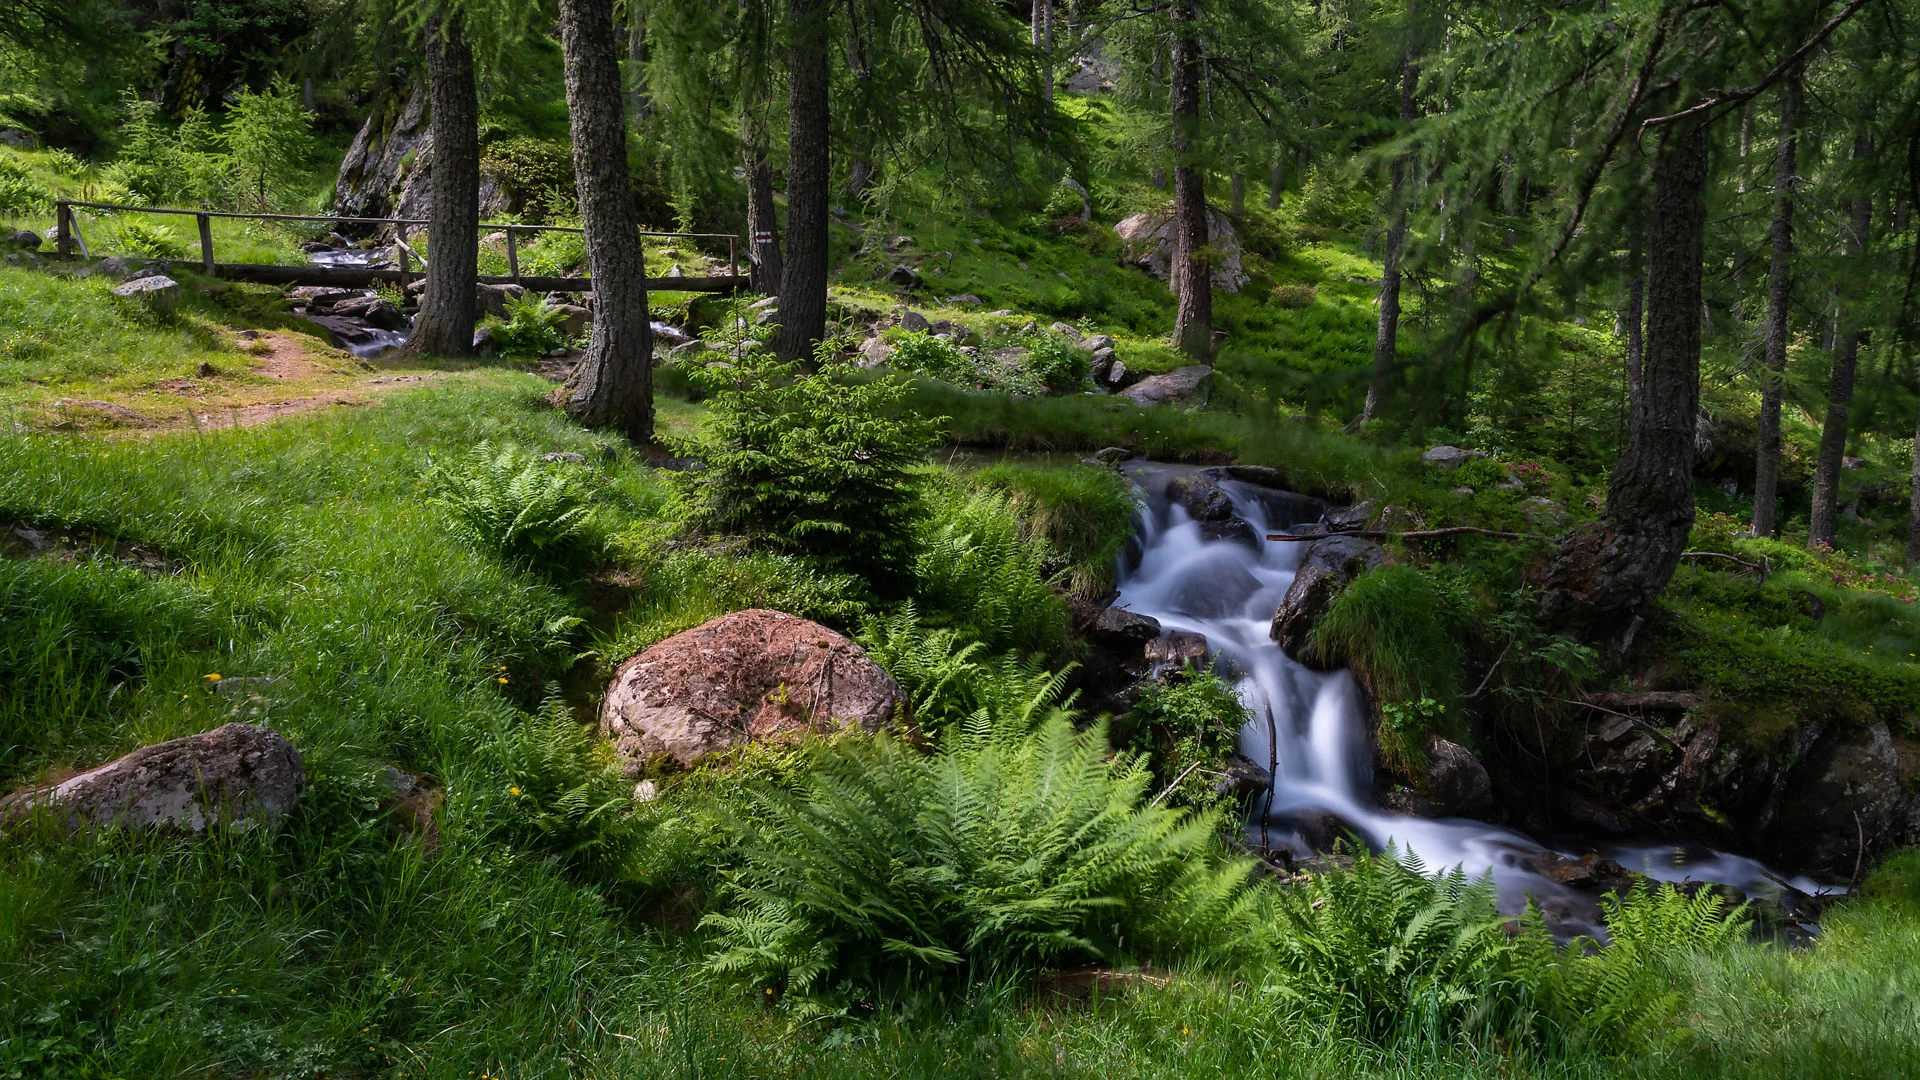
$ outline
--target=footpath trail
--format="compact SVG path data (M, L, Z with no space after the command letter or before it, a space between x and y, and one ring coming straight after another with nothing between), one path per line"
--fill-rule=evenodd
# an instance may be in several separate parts
M329 407L371 405L379 394L447 377L454 372L363 360L319 344L303 334L269 330L238 332L229 364L203 364L194 376L159 379L139 385L97 388L93 394L53 397L26 406L29 425L46 429L140 436L195 429L210 430L255 426Z

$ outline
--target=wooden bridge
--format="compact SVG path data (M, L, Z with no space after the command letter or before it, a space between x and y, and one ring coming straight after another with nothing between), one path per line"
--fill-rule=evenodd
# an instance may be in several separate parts
M431 224L425 219L347 217L335 215L297 215L190 210L62 200L56 203L58 230L57 248L60 259L90 256L74 210L88 209L106 212L188 216L197 219L201 272L224 279L271 285L305 285L368 288L377 283L392 283L404 290L410 281L424 271L428 261L406 244L406 230ZM214 218L394 227L397 267L256 264L217 262L211 224ZM514 284L538 292L583 292L592 290L592 278L523 275L520 271L519 239L522 235L552 232L585 234L582 228L482 222L477 229L505 233L508 276L478 276L478 281L488 284ZM740 272L738 237L730 234L642 232L641 237L727 241L728 267L727 275L648 278L647 291L733 293L747 286L749 278Z

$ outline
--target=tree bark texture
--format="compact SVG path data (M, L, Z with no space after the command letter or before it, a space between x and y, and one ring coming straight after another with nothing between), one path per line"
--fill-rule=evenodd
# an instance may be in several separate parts
M1765 363L1758 428L1752 532L1757 536L1771 536L1776 531L1779 469L1781 450L1781 418L1782 384L1790 333L1790 308L1793 280L1793 243L1794 187L1797 170L1797 126L1802 84L1797 72L1786 81L1781 98L1778 141L1775 152L1767 316L1764 334Z
M1622 315L1622 329L1626 346L1626 373L1628 389L1628 427L1632 427L1644 409L1645 402L1644 381L1644 348L1646 268L1644 242L1645 232L1634 228L1629 251L1627 293L1626 303Z
M789 110L788 210L784 267L779 302L780 328L774 344L778 356L788 360L810 358L817 343L824 335L829 265L830 126L829 103L829 0L789 0L788 15L790 85Z
M765 131L751 115L743 115L742 124L745 162L748 184L747 224L749 235L750 285L753 291L766 295L779 296L782 279L782 261L771 164L768 159Z
M1203 172L1195 158L1200 114L1200 71L1202 59L1196 22L1195 0L1173 0L1171 104L1176 246L1170 283L1177 299L1174 345L1198 364L1210 360L1212 327L1211 267L1207 254L1209 235Z
M1592 641L1614 640L1627 633L1672 576L1695 518L1693 473L1702 321L1702 262L1709 147L1705 123L1676 123L1663 134L1654 162L1644 370L1645 409L1631 423L1626 446L1612 474L1606 506L1600 521L1567 534L1551 564L1539 617L1547 627L1572 631Z
M1816 464L1808 538L1808 548L1832 547L1836 534L1840 479L1849 430L1861 332L1861 306L1844 298L1840 305L1840 323L1828 388L1828 401ZM1872 206L1870 193L1861 192L1852 201L1847 244L1857 267L1867 252ZM1856 162L1872 152L1865 136L1856 137L1853 153Z
M427 41L432 146L428 265L420 313L404 352L425 355L466 355L472 351L477 286L479 169L478 102L472 50L457 17L444 13L429 26Z
M626 125L611 0L560 0L559 13L576 181L594 296L594 313L589 347L575 374L566 411L576 421L591 427L617 428L638 445L654 435L651 377L652 344L643 252L628 170Z
M1400 317L1401 265L1409 225L1406 188L1413 163L1404 154L1392 164L1390 191L1391 216L1383 259L1383 275L1379 295L1376 338L1369 384L1361 418L1362 422L1377 418L1383 410L1396 359L1398 322ZM1402 59L1400 119L1404 125L1415 118L1415 91L1419 73L1410 47Z

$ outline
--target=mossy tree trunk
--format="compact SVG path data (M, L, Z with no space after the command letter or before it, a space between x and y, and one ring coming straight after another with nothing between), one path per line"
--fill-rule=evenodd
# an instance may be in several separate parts
M1172 149L1175 158L1174 175L1175 252L1170 282L1177 299L1174 345L1197 363L1210 358L1212 329L1211 266L1208 254L1209 235L1203 170L1196 159L1200 111L1201 51L1194 0L1173 0L1171 77Z
M1631 420L1627 443L1613 472L1601 520L1567 535L1552 561L1539 617L1547 627L1572 631L1590 640L1628 644L1638 620L1677 568L1695 517L1692 469L1699 394L1705 194L1709 173L1708 124L1692 119L1676 123L1662 131L1654 162L1644 370L1645 408Z
M404 349L407 354L464 355L472 351L477 283L479 170L478 103L473 53L457 14L443 10L428 26L426 47L431 109L431 158L428 268L418 321Z
M1752 530L1755 536L1771 536L1776 528L1779 468L1781 451L1781 412L1782 384L1790 332L1789 311L1793 280L1793 245L1794 185L1797 168L1797 127L1802 85L1797 73L1786 80L1780 100L1779 135L1774 161L1773 214L1769 240L1770 254L1762 400L1758 423L1757 456Z
M829 248L830 123L829 106L829 0L789 0L787 32L789 36L789 109L788 216L779 308L780 328L774 344L777 355L788 360L808 358L825 333Z
M575 375L566 409L569 416L586 426L617 428L637 445L652 439L651 336L644 258L628 169L626 123L611 0L560 0L559 12L576 181L594 295L594 316L589 347Z
M1389 199L1391 215L1383 258L1383 275L1379 293L1375 343L1368 388L1361 417L1362 423L1377 418L1384 408L1397 353L1397 336L1401 307L1401 267L1409 226L1407 189L1413 162L1403 154L1392 164ZM1419 76L1410 41L1400 65L1400 119L1404 127L1415 118L1415 92Z
M751 287L756 293L779 296L783 275L779 231L774 193L773 172L769 159L764 128L749 110L743 111L741 126L748 193L747 217Z

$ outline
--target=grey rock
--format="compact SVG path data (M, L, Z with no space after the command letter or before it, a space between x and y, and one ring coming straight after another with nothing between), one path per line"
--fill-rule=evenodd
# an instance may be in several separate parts
M429 93L423 78L392 87L377 96L362 127L341 162L332 203L334 212L349 217L390 217L425 218L431 215L430 182L432 155Z
M668 361L677 362L709 350L710 346L704 341L699 339L695 339L673 347L667 353Z
M1313 541L1303 556L1295 577L1273 619L1270 635L1289 656L1317 670L1331 670L1340 666L1344 658L1320 656L1307 644L1312 628L1326 612L1340 592L1362 573L1382 564L1386 553L1379 546L1354 537L1335 536Z
M1092 353L1090 357L1090 373L1096 384L1105 384L1108 380L1117 357L1115 351L1110 348L1103 348Z
M1240 754L1234 754L1229 758L1216 782L1214 791L1218 795L1233 798L1237 801L1243 801L1264 792L1271 785L1271 775L1266 769Z
M1130 373L1124 362L1116 357L1108 369L1105 383L1108 387L1117 389L1128 385L1131 377Z
M1198 521L1222 521L1234 515L1231 497L1219 486L1216 478L1204 471L1194 473L1176 476L1168 481L1166 490L1170 499Z
M0 143L24 150L34 149L37 145L37 140L34 135L29 132L15 128L0 129Z
M580 465L585 465L587 460L584 455L574 452L555 451L543 455L543 460L547 462Z
M1786 795L1775 818L1768 845L1781 864L1849 877L1855 866L1895 841L1903 820L1904 803L1898 752L1886 724L1877 722L1865 727L1843 730L1823 741L1790 778Z
M749 305L749 310L757 311L774 310L778 308L779 298L776 296L768 296Z
M1143 645L1160 637L1162 627L1156 619L1118 607L1110 606L1101 610L1088 632L1088 636L1104 643L1135 645Z
M1117 345L1111 336L1103 334L1096 334L1080 340L1081 347L1091 353L1104 349L1114 349Z
M888 274L886 279L890 284L907 289L916 289L924 286L925 282L919 273L912 268L904 264L898 264Z
M404 314L390 302L382 298L375 296L359 298L335 305L332 311L334 315L361 319L371 326L380 329L397 331L406 328L406 320Z
M198 833L213 827L244 829L273 823L292 810L305 787L305 775L299 752L277 732L245 724L231 723L210 732L149 746L55 785L12 795L0 801L0 816L12 818L38 809L49 809L70 830L105 827L175 828Z
M506 302L510 297L516 300L524 298L526 291L522 286L511 284L496 285L479 282L476 286L476 307L479 313L502 318L506 317Z
M125 256L112 256L98 260L91 264L86 272L90 275L104 276L124 281L130 280L147 275L153 264L152 260L142 259Z
M579 305L561 304L554 309L560 313L560 320L557 327L562 335L570 340L577 339L590 328L592 321L592 313L588 308Z
M1249 522L1237 517L1230 517L1223 520L1199 522L1199 533L1202 539L1208 541L1223 541L1237 543L1257 552L1262 544L1262 536Z
M42 237L32 231L23 229L12 233L4 238L5 243L31 251L39 250L43 242Z
M1176 244L1176 231L1173 210L1169 208L1132 215L1114 226L1114 231L1122 242L1125 259L1164 281L1168 281ZM1251 279L1240 263L1242 247L1238 232L1228 217L1217 209L1208 207L1208 249L1215 253L1212 271L1212 287L1227 293L1236 293Z
M117 286L112 290L114 296L138 303L156 314L169 315L178 309L181 293L179 285L172 279L158 274L130 280Z
M890 357L892 346L882 337L874 336L863 342L858 350L860 359L856 361L858 366L871 368L885 365Z
M1084 336L1080 330L1072 325L1057 321L1048 328L1051 332L1077 344L1084 342Z
M1132 459L1138 456L1135 451L1124 447L1105 447L1094 454L1095 459L1105 464L1112 465Z
M1483 452L1446 445L1441 445L1429 449L1420 456L1422 463L1447 471L1452 471L1472 460L1483 459L1488 456Z
M1162 632L1160 636L1146 645L1146 658L1158 672L1180 667L1197 671L1205 668L1209 652L1207 640L1203 635L1192 631L1172 630Z
M1204 404L1213 372L1209 365L1191 365L1166 373L1149 377L1122 392L1124 396L1143 406L1165 406L1188 407Z
M923 333L928 332L932 329L932 325L924 315L911 309L904 309L900 316L899 326L902 330L912 333Z

